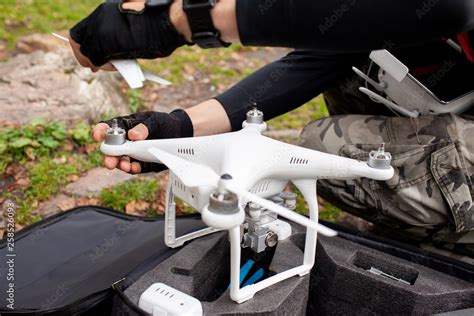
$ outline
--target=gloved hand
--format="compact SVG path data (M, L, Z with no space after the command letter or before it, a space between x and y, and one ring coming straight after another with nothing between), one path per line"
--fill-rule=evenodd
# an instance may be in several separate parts
M176 110L170 113L152 112L153 111L136 113L128 116L116 117L118 125L127 132L127 138L132 141L148 139L178 138L183 137L193 137L193 126L189 117L185 111L181 110ZM123 171L135 174L139 173L158 172L167 169L165 165L157 163L153 163L138 161L126 156L118 157L106 156L104 159L104 165L109 169L119 168ZM93 128L93 137L95 141L103 141L108 128L109 128L113 119L100 123Z
M78 43L80 47L80 53L88 58L92 64L98 67L104 65L109 59L133 59L140 58L151 59L168 56L177 48L185 44L185 40L176 30L170 21L169 14L169 5L155 6L148 6L139 12L135 11L122 9L122 3L103 3L96 8L94 12L74 26L70 31L70 37L74 41L71 45L74 51ZM90 67L82 62L75 51L76 56L83 66Z

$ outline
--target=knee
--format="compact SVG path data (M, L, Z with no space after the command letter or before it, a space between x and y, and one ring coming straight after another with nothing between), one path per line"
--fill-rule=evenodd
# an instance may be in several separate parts
M361 115L337 115L313 121L304 128L300 136L299 145L303 147L333 154L340 155L341 149L345 144L370 143L378 143L383 142L383 137L380 132L386 118L382 117Z

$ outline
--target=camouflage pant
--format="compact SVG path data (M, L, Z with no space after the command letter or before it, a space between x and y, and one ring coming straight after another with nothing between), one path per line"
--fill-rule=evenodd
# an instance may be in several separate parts
M433 249L456 251L459 259L474 264L474 186L474 119L452 115L428 116L415 119L410 118L357 115L338 115L315 121L306 126L301 135L300 145L306 147L342 156L363 160L367 160L369 152L377 148L382 143L386 143L386 148L393 156L392 165L395 170L395 176L390 180L385 182L366 179L345 181L339 180L319 180L318 191L321 196L332 203L356 215L375 223L387 235L417 242Z

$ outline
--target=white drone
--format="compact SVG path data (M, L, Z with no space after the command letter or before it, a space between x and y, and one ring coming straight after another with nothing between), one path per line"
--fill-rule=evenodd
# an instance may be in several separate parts
M171 82L160 77L152 73L145 71L143 71L136 60L110 60L109 62L114 66L116 70L120 73L131 89L135 89L142 88L146 80L152 81L159 84L166 85L171 85ZM53 36L64 41L69 42L69 39L56 33L52 33Z
M383 147L370 153L368 162L354 160L300 147L275 140L261 135L266 128L262 112L255 109L249 111L241 131L211 136L188 138L127 141L125 131L113 123L100 150L105 154L113 156L128 156L141 161L162 163L170 169L170 179L167 192L168 203L165 212L165 243L170 247L177 247L189 240L221 230L229 230L231 252L230 257L230 298L239 304L253 297L255 293L274 284L294 276L303 276L310 272L314 263L318 232L326 236L336 236L337 232L318 223L318 207L316 191L317 179L327 178L350 179L365 177L377 180L389 180L394 174L389 153L384 152ZM290 223L277 219L277 215L306 227L306 238L303 264L267 278L257 283L240 288L241 247L249 247L258 253L276 245L277 241L287 239L291 234ZM175 235L175 195L199 211L208 227L180 237ZM295 205L294 200L287 203L284 195L279 194L290 180L300 190L309 207L309 218L292 211Z

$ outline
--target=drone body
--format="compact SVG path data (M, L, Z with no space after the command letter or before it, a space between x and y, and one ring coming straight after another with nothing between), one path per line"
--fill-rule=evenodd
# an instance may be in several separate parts
M168 191L168 204L165 213L165 241L168 246L175 247L180 246L186 241L220 230L229 230L231 249L231 278L230 295L233 300L240 303L251 298L256 292L292 276L308 274L314 263L317 236L318 232L328 236L335 236L336 232L318 223L318 208L316 190L316 180L324 178L351 179L365 177L377 180L389 180L393 175L393 169L390 165L390 155L381 150L372 153L369 163L324 153L281 142L262 135L267 126L263 121L263 114L257 110L252 110L247 115L247 121L243 123L243 129L233 133L191 138L148 140L132 142L125 140L125 133L117 133L117 127L110 129L110 138L101 145L102 153L113 156L129 156L138 160L163 163L171 170ZM240 288L239 278L241 246L250 247L256 251L261 251L267 245L273 245L276 238L281 241L291 235L291 227L287 222L277 219L277 215L307 228L303 265L299 266L270 277L255 284ZM210 227L181 237L175 237L175 220L174 195L201 212L203 221ZM308 204L309 218L292 211L285 203L276 203L270 200L283 190L289 181L292 181L302 194ZM267 230L267 235L256 235L252 232ZM246 227L249 231L245 236L241 236L241 228ZM264 216L273 220L260 221Z

